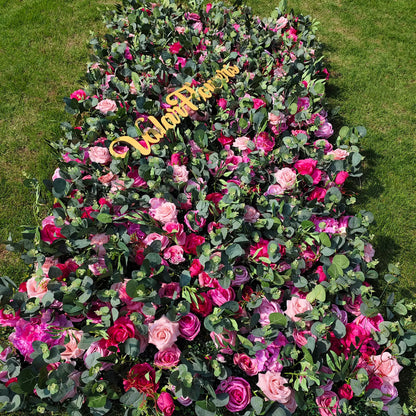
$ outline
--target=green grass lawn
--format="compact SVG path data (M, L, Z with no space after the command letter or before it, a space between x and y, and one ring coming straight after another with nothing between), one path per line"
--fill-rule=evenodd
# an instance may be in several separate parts
M414 299L416 288L415 272L416 268L416 137L414 128L416 124L415 26L416 2L411 0L287 0L296 13L309 14L321 22L318 36L324 47L324 53L331 75L327 92L330 105L342 107L335 125L364 125L369 133L362 143L365 160L365 175L357 190L358 208L373 211L377 222L372 228L377 256L380 260L379 272L384 272L389 262L399 263L404 277L397 286L399 295ZM88 60L87 42L90 30L106 31L97 7L112 5L115 1L97 0L0 0L0 83L2 95L0 103L0 241L5 240L10 232L18 238L20 225L36 223L33 213L34 195L22 185L25 174L40 180L50 177L55 167L54 159L45 140L59 136L59 123L68 119L63 110L63 98L79 87L78 80L85 71ZM5 252L4 246L0 245L0 275L8 275L17 280L24 277L24 268L17 257ZM402 395L410 403L416 401L416 377L407 372L401 385ZM258 14L267 15L279 1L251 0L247 1Z

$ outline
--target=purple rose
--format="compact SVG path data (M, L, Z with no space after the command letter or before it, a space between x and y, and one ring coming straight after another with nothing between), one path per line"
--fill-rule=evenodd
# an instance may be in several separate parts
M226 407L229 411L233 412L237 412L241 411L247 407L250 402L251 398L251 389L249 383L244 379L240 377L234 377L232 376L221 382L217 389L216 388L216 393L227 393L229 396L229 401Z
M331 123L330 123L326 121L318 128L318 130L314 133L316 137L324 138L325 139L330 137L333 133L333 129Z
M201 324L197 316L192 313L188 313L187 315L182 317L179 322L179 327L180 335L188 341L192 341L196 337L200 331Z
M238 286L242 285L246 283L250 280L250 277L247 268L243 266L235 266L234 268L233 266L234 275L234 279L231 283L231 286Z

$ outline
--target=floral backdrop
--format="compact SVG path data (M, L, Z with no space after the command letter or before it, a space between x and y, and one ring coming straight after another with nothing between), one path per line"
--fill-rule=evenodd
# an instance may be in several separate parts
M344 127L335 133L325 106L325 84L329 74L323 63L315 37L316 23L308 17L292 15L281 5L267 18L253 17L249 8L190 2L187 6L164 0L159 4L126 0L107 17L108 34L102 39L91 39L93 56L81 88L65 99L67 111L74 116L74 124L62 123L62 137L51 144L59 159L59 167L45 184L55 200L40 228L26 228L21 241L12 243L9 248L20 251L29 269L29 278L17 287L7 276L0 279L0 323L11 331L0 355L0 411L35 410L39 413L65 410L70 416L116 413L128 415L265 415L269 416L359 414L408 414L407 408L400 405L396 385L403 366L411 363L406 356L416 344L416 334L409 329L408 306L384 291L378 297L372 283L393 285L401 273L395 266L380 280L367 226L374 220L371 212L354 212L353 182L361 175L359 141L365 134L364 127Z

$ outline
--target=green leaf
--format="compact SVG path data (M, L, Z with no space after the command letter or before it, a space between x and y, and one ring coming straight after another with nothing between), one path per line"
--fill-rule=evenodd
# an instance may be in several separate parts
M323 232L322 231L319 235L319 238L322 245L326 247L331 247L331 242L329 237L327 233Z
M105 213L100 213L97 215L97 219L99 222L107 224L112 223L113 219L112 215Z
M122 347L125 353L130 356L135 358L139 356L140 354L140 342L138 339L134 338L129 338L123 343Z
M387 405L388 409L387 412L389 416L402 416L403 414L403 410L400 404L399 403L395 403L390 405L389 404Z
M398 303L394 306L393 310L398 314L403 316L407 315L408 312L406 306L402 303Z
M216 408L215 404L210 401L197 401L195 404L195 411L197 415L198 416L214 416L216 413Z
M258 415L262 412L264 401L261 397L255 396L254 395L251 399L251 405L253 408L254 412Z
M24 368L20 373L18 377L18 384L24 393L28 393L32 394L38 380L38 376L39 374L31 365L30 367Z
M274 312L269 315L269 317L270 323L285 327L287 324L288 320L286 316L284 314L276 312Z
M335 255L333 259L332 264L334 264L338 266L342 269L345 269L349 267L350 263L350 262L346 256L344 255Z
M103 396L89 396L88 399L88 407L101 408L105 406L107 400L106 396L102 395Z
M346 328L344 324L338 319L335 322L335 324L333 330L335 336L339 339L341 339L345 337L346 333Z
M239 244L237 244L233 243L227 248L225 252L227 255L231 260L244 255L245 253L245 252Z

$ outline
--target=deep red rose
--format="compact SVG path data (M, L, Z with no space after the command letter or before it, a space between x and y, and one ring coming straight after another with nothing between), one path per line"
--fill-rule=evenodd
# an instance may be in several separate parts
M196 276L203 271L203 267L199 261L199 259L194 259L192 262L192 263L189 270L190 272L191 277L195 277Z
M66 238L61 234L60 229L61 231L60 227L58 227L52 224L48 224L43 227L41 231L40 230L41 239L46 242L51 243L56 240L60 238Z
M218 140L223 146L230 145L233 143L234 139L233 137L229 137L225 136L221 133L220 138L219 136Z
M346 398L344 399L351 400L353 397L353 391L350 385L349 384L345 384L339 389L338 394L341 398Z
M159 384L155 382L155 370L150 364L146 363L140 363L142 364L137 364L132 367L129 372L126 379L123 380L123 384L126 391L127 391L131 388L136 388L140 392L144 393L147 396L153 396L159 387Z
M199 293L197 296L198 300L198 304L197 304L193 301L191 305L191 311L192 311L199 314L204 317L208 316L212 311L213 307L212 302L209 296L205 293Z
M177 42L175 43L169 47L169 52L173 54L177 54L182 48L182 44L181 46L180 42Z
M192 233L192 234L187 235L185 244L183 248L186 253L195 255L197 254L196 249L197 247L201 245L205 242L205 238L202 236L197 235Z

